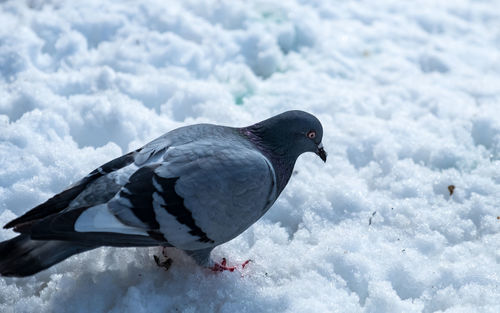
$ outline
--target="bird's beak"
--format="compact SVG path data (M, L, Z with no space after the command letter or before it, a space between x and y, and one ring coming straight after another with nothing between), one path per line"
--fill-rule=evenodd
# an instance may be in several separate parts
M327 156L327 154L323 147L323 145L321 142L318 146L318 148L316 152L317 155L325 162L326 162Z

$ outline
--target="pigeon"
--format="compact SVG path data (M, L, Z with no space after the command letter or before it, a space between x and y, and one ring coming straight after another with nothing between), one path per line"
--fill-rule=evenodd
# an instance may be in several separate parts
M18 232L18 236L0 243L0 276L23 277L33 275L58 263L73 255L104 246L119 247L149 247L153 246L174 247L183 251L193 258L198 265L218 270L227 268L225 259L220 263L214 262L209 255L214 248L236 237L262 217L275 202L289 181L297 158L304 152L314 152L326 163L327 155L322 144L323 129L319 120L315 116L302 111L295 110L285 112L250 126L239 128L208 124L199 124L178 128L167 133L138 149L108 162L56 195L3 226Z

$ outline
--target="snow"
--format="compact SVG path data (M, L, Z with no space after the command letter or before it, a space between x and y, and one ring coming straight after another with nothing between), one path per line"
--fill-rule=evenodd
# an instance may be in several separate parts
M325 134L323 142L330 157L325 165L314 155L303 155L296 164L296 173L276 204L261 220L236 239L213 250L214 259L228 258L231 264L253 259L243 271L214 273L197 267L185 254L175 250L167 251L174 263L168 272L155 265L152 255L161 253L157 248L124 249L104 248L81 254L35 276L22 279L0 278L0 312L415 312L500 312L500 9L500 1L338 1L318 0L259 1L61 1L2 1L0 5L0 221L2 225L56 193L105 162L143 144L176 127L202 122L239 126L248 125L289 109L301 109L315 114L323 123ZM15 235L10 230L0 230L2 241ZM449 185L456 186L450 196Z

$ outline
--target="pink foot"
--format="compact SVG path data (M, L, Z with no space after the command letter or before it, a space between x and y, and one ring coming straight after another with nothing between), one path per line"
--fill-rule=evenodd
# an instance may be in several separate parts
M227 262L226 258L223 258L220 264L218 263L214 263L216 264L212 267L210 269L215 272L219 272L226 271L226 270L232 272L236 269L237 269L237 266L227 266ZM241 268L243 269L251 260L246 260L245 262L241 264Z

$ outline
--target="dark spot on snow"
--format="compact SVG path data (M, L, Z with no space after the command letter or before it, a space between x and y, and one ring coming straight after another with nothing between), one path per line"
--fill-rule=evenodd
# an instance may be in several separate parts
M376 215L377 211L374 211L369 219L369 227L372 223L372 218Z
M453 195L453 194L455 187L454 185L449 185L448 188L448 190L450 194L450 196Z

